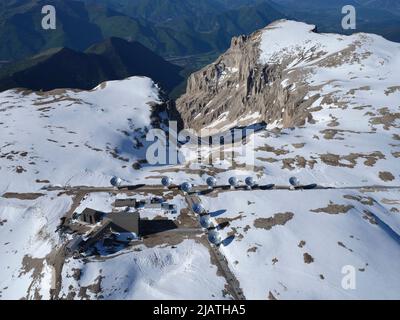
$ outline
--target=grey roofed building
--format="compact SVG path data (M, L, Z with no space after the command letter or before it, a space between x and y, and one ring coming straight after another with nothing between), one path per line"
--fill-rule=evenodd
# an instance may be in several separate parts
M122 233L127 232L131 233L135 233L138 237L140 233L139 226L140 216L139 212L133 212L135 213L127 212L118 212L116 213L112 213L107 216L107 217L111 222L111 227L114 231Z
M132 198L130 199L116 199L115 202L114 206L117 207L136 207L137 202L136 199Z
M104 215L104 213L90 208L85 208L81 215L81 220L84 222L92 224L95 224L101 221Z

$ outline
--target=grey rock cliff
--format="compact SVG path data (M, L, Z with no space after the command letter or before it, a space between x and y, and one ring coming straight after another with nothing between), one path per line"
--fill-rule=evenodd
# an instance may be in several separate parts
M177 108L180 113L186 128L198 130L202 128L227 129L240 125L248 125L260 122L271 123L275 121L280 121L284 127L303 125L307 120L312 122L312 115L306 110L319 96L305 98L308 91L307 83L303 81L304 75L302 70L291 70L290 75L286 69L287 65L293 61L295 57L285 59L281 64L264 64L259 63L262 29L249 36L240 36L232 39L231 47L213 63L191 75L188 81L186 93L177 100ZM295 87L290 84L286 86L282 85L282 79L289 79L288 83L296 83Z

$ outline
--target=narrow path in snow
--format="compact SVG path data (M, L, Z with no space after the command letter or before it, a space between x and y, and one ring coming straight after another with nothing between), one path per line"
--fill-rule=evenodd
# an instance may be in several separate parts
M53 268L55 274L53 276L55 280L55 288L51 292L51 299L55 300L59 299L59 294L61 290L62 286L62 271L66 257L65 252L65 244L60 247L55 249L50 253L49 257L49 261ZM71 218L75 211L79 206L81 202L87 193L85 192L77 192L74 197L71 207L64 217L64 219L60 225L61 228L67 220Z
M161 185L144 185L123 186L117 189L110 187L77 186L73 187L49 187L42 190L53 191L77 192L98 193L102 192L123 193L135 191L140 192L163 192L167 190ZM315 185L310 185L300 186L293 189L293 187L286 185L277 185L272 184L268 185L256 185L250 190L261 190L265 191L280 190L301 191L304 190L381 190L400 189L400 186L369 185L359 186L348 186L338 187ZM224 192L224 191L247 190L246 186L240 186L234 189L233 189L228 185L220 185L213 188L213 190ZM192 193L211 192L208 188L208 186L196 186L192 192ZM171 190L179 190L179 186L173 186L168 189Z

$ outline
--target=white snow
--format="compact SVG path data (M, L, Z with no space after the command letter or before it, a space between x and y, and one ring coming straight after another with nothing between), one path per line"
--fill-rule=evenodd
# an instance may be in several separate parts
M215 218L231 218L230 226L221 231L224 239L233 230L237 231L235 239L222 249L229 262L230 267L238 278L247 298L252 299L266 299L270 291L277 299L400 299L400 280L398 276L400 265L400 238L399 234L400 218L379 205L382 198L399 198L398 192L382 192L362 194L351 190L347 191L326 190L297 192L283 191L243 191L222 193L216 198L202 196L202 202ZM254 227L255 219L272 217L277 213L293 212L294 217L283 225L277 225L268 230ZM356 270L356 290L347 290L342 287L342 268L347 265L354 266ZM311 210L327 207L331 200L334 204L354 206L347 213L333 214L311 212ZM357 201L344 198L344 195L372 197L378 202L371 205L364 205ZM379 219L386 219L376 225L369 222L364 218L364 210L369 210ZM304 252L313 256L314 262L306 264L303 256ZM301 240L307 242L301 249L298 245ZM339 242L347 247L342 247Z
M217 275L217 267L210 264L210 257L208 249L192 240L186 240L173 248L167 247L144 248L140 251L131 251L119 253L112 257L108 257L101 260L91 259L83 265L74 260L68 261L63 271L64 275L63 292L66 296L69 292L74 291L78 294L75 298L79 299L79 287L84 287L95 283L98 277L102 277L101 284L103 289L100 294L103 299L130 299L134 300L161 299L226 299L223 294L225 279ZM81 268L81 279L76 283L71 276L74 268ZM88 295L94 298L94 294L87 290Z
M147 103L159 101L157 88L150 79L134 77L121 81L113 81L105 83L90 91L68 91L58 94L23 93L12 90L0 93L1 135L0 153L5 156L0 159L0 191L4 192L8 190L29 191L38 189L42 186L34 182L38 180L49 180L51 184L69 185L105 185L113 175L124 176L132 173L131 165L136 160L145 158L143 146L137 149L133 147L135 139L142 141L143 129L150 126L150 107ZM16 175L16 171L19 166L26 170Z
M49 293L48 286L50 285L51 271L45 259L54 247L58 245L59 239L55 231L60 222L60 218L67 212L72 202L69 196L59 196L55 193L49 193L35 200L28 200L8 199L0 198L0 242L0 292L0 299L9 299L34 298L36 289L38 290L38 294L44 299L49 299ZM35 268L32 266L25 268L23 264L24 258L40 260L39 265L43 262L43 267L40 272L42 278L34 278L33 275Z
M283 128L282 121L268 123L267 129L252 134L248 152L242 156L243 145L227 146L226 150L237 154L234 167L226 160L219 159L213 166L190 163L197 158L197 152L189 153L184 165L148 166L136 171L131 166L138 160L144 159L148 144L143 137L150 126L151 103L159 101L158 89L150 79L135 77L120 81L107 82L90 91L59 90L49 93L36 93L10 90L0 94L0 193L38 191L45 185L108 186L111 176L122 177L125 183L160 184L161 176L168 175L178 184L185 181L204 185L206 176L215 175L219 184L226 184L229 177L236 174L242 182L246 176L253 176L259 184L288 184L289 177L297 176L303 184L313 183L334 187L348 187L372 185L399 186L400 123L399 116L400 90L392 90L400 84L400 45L374 35L358 34L348 36L312 33L314 26L292 21L278 21L262 31L260 63L283 63L287 74L280 84L294 92L300 86L289 77L295 71L303 67L305 82L311 85L306 100L319 93L320 97L311 107L313 120L298 128ZM344 189L292 192L283 190L222 192L215 197L201 196L202 203L213 213L219 213L212 219L229 218L231 224L221 231L224 237L233 232L236 236L233 242L221 248L248 299L267 299L270 293L279 299L327 299L348 298L399 299L400 285L398 274L400 267L400 201L398 189L365 193ZM133 299L214 299L231 298L223 293L226 283L210 260L209 250L196 237L173 246L165 244L149 247L142 245L109 256L89 257L87 261L68 259L64 268L61 294L64 298ZM48 262L48 254L62 242L55 231L60 219L71 207L71 196L46 192L36 200L0 199L0 298L49 298L52 269ZM87 194L75 212L81 212L87 207L106 212L111 211L114 200L126 196L103 193ZM284 225L277 225L268 230L254 227L254 222L261 218L266 219L285 212L292 212L295 216ZM347 265L354 266L357 279L356 290L346 290L341 286L342 268ZM330 203L342 206L353 206L347 212L336 215L310 211L327 207ZM210 127L225 131L233 126L228 122L229 113L225 111ZM233 123L238 126L245 121L258 121L263 114L249 110L247 114ZM177 205L178 213L187 206L183 195L176 195L167 202ZM152 219L164 213L152 210L141 210L142 217ZM237 69L228 69L220 74L220 82L229 73L236 73ZM309 253L315 260L308 264L304 262L303 253ZM147 199L152 195L145 193L134 193L136 199ZM79 280L73 279L74 269L81 269L82 274ZM204 157L218 150L214 148L201 150ZM394 179L382 180L382 173L392 174ZM96 293L93 285L101 281L101 292ZM179 215L163 214L169 220L176 220ZM290 113L290 106L284 106L282 113ZM24 263L38 265L26 270ZM301 248L297 245L303 240L307 243ZM372 224L370 215L378 223Z

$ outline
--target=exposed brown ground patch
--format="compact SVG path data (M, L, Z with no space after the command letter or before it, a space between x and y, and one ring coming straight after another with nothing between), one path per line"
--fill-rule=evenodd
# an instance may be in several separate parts
M222 224L231 223L231 222L236 220L240 220L242 219L242 215L239 215L233 218L216 218L215 220L218 224Z
M257 228L262 228L266 230L270 230L273 227L277 225L284 225L294 217L294 213L290 212L286 212L284 213L280 213L274 214L274 216L273 217L265 218L259 218L254 221L254 226Z
M44 259L34 258L29 255L25 255L22 261L22 265L20 273L18 277L20 277L32 271L32 280L27 290L26 300L27 299L41 300L42 296L39 293L39 288L35 288L33 292L31 292L33 286L43 278L42 272L44 267Z
M329 122L327 126L330 127L337 127L340 123L336 120L338 120L338 118L330 114L331 120L330 124Z
M269 158L257 157L256 159L263 162L274 163L280 160L273 158Z
M194 216L192 215L190 215L190 210L186 208L182 208L184 209L181 209L180 214L177 219L178 226L184 226L188 228L194 228L198 226L198 222Z
M303 255L304 263L309 264L314 262L314 258L308 253L304 253Z
M168 233L160 233L147 236L143 237L143 244L148 248L152 248L158 246L165 247L178 245L187 239L193 239L193 236L188 234L176 232L170 232Z
M301 240L298 245L299 248L302 248L306 245L306 241L302 240Z
M95 280L94 283L91 284L87 286L81 287L79 289L78 297L80 297L82 299L87 300L91 299L91 296L87 293L90 292L97 298L101 298L103 297L99 294L102 292L101 284L104 277L100 274Z
M384 181L386 182L389 181L393 181L395 178L392 173L385 171L383 172L379 172L379 178Z
M321 154L320 157L321 161L328 165L333 166L341 167L354 168L357 164L357 160L360 158L365 159L364 165L369 166L374 166L378 160L385 159L385 157L380 151L376 151L368 154L358 153L351 153L348 155L342 156L334 154L329 153L325 154Z
M375 202L373 198L364 196L345 195L344 195L343 198L350 200L358 201L359 202L365 205L367 205L372 206L374 203Z
M283 155L285 155L291 152L287 150L282 147L278 149L267 144L266 144L263 146L258 147L254 150L257 151L261 151L273 153L278 156Z
M342 101L340 101L338 97L334 96L334 93L335 92L324 95L324 96L321 102L322 105L334 105L338 107L339 108L345 109L347 107L347 103Z
M297 149L303 148L305 145L305 143L293 143L292 146Z
M383 198L381 202L385 204L392 205L400 205L400 200L398 199L389 199Z
M41 193L18 193L8 192L2 195L3 198L13 199L26 200L35 200L45 195Z
M378 224L374 215L371 211L365 210L363 211L363 215L362 217L363 219L368 221L370 223L374 225L377 225Z
M336 214L334 215L338 214L342 213L342 214L346 213L350 210L354 208L354 206L350 205L344 205L334 204L331 200L327 207L317 209L309 210L312 212L319 213Z
M400 119L400 113L393 113L386 107L385 107L378 110L379 114L379 116L373 117L370 119L370 123L374 125L383 125L384 130L390 130L391 127L399 128L399 126L395 124L396 121Z
M400 91L400 86L390 86L392 87L388 87L385 91L385 95L387 96L391 94L397 92L395 91Z
M258 248L255 246L252 247L247 250L247 253L253 252L254 254L256 252Z
M356 91L366 91L371 90L370 86L364 86L362 87L356 88L349 90L346 94L354 95Z
M21 166L17 166L15 169L16 172L20 174L27 171L26 169L25 169Z
M294 170L297 168L305 168L308 166L312 170L317 162L316 160L308 160L301 156L297 156L294 158L288 158L282 159L282 169Z
M339 132L341 136L342 134L339 130L333 129L326 129L319 132L322 134L323 134L323 138L327 140L333 140L331 139L340 140L344 140L344 138L340 136L341 137L336 137L337 134L338 136Z

